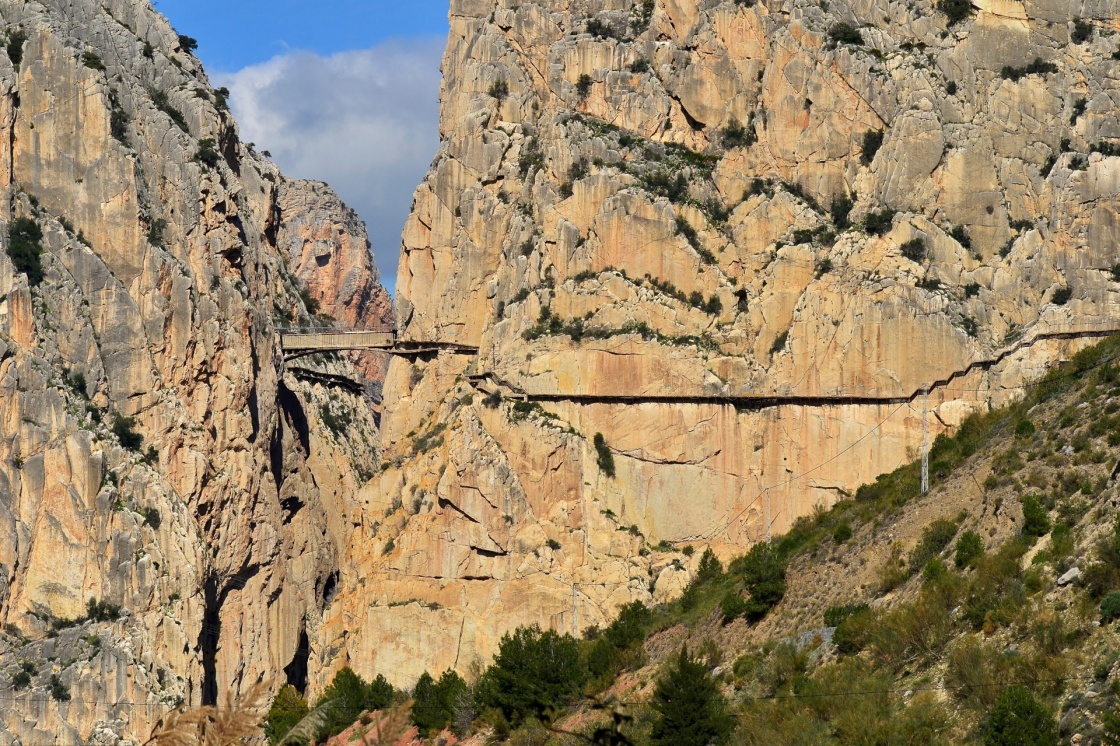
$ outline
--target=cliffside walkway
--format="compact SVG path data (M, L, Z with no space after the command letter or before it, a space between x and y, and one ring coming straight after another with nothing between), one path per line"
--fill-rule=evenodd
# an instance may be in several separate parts
M468 380L480 393L528 403L569 402L584 404L708 404L731 405L742 411L762 410L783 406L827 407L832 406L885 406L911 404L927 393L939 390L962 392L967 390L949 388L951 384L977 370L990 370L1016 353L1042 341L1108 337L1120 333L1120 324L1111 319L1049 331L1036 329L1032 334L1017 337L991 356L974 361L965 367L913 390L877 395L862 391L840 391L803 394L788 392L770 392L731 394L709 393L656 394L599 394L527 391L489 371L469 375ZM998 388L986 392L995 393Z
M380 350L392 355L408 357L445 351L472 354L479 352L477 348L450 342L440 342L405 340L399 339L396 327L378 327L345 329L337 328L314 328L283 330L280 335L281 347L286 361L317 353L337 351L362 350Z
M704 392L673 394L601 394L554 392L529 392L502 378L493 371L476 372L467 376L471 384L483 394L524 402L571 402L589 404L714 404L731 405L741 410L760 410L789 405L820 407L844 405L896 405L912 403L925 394L939 389L954 391L948 386L976 370L989 370L1019 351L1045 340L1067 340L1104 337L1120 333L1120 326L1115 319L1097 319L1092 322L1051 328L1046 324L1030 333L1008 340L1002 349L917 389L876 395L865 391L839 391L802 394L791 392L770 392L727 394ZM478 348L457 343L440 341L401 340L395 327L364 328L312 328L285 330L280 333L285 362L316 353L353 350L380 350L390 354L408 358L443 352L478 355ZM336 377L323 378L327 374L317 374L327 384L344 385Z

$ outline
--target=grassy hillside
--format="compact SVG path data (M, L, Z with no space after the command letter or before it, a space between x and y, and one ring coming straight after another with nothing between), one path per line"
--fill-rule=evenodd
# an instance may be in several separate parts
M917 744L1119 743L1120 637L1111 621L1120 616L1120 537L1115 476L1120 455L1120 337L1084 350L1041 381L1015 406L968 419L954 438L938 437L931 451L932 490L921 497L919 463L900 468L818 515L799 521L791 532L724 566L708 553L682 599L654 609L630 605L610 628L590 631L582 641L529 628L508 638L496 662L469 686L451 675L425 681L413 703L398 692L396 708L410 708L423 736L449 725L470 742L688 744Z

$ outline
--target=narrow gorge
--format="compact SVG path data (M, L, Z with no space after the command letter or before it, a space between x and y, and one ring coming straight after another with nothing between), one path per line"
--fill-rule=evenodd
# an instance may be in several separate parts
M452 0L441 97L440 148L405 223L395 299L381 286L363 224L326 184L289 179L237 133L224 90L212 87L191 47L146 0L0 0L5 50L0 57L0 219L8 225L0 266L0 690L0 744L138 744L175 704L204 705L263 681L321 693L342 666L408 689L424 672L479 671L515 627L534 624L575 635L608 624L624 604L675 600L694 576L704 547L728 559L910 461L971 414L1011 403L1056 363L1120 328L1120 138L1115 5L1031 0L978 0L974 5L790 0ZM285 362L282 330L327 326L396 329L397 352L316 353ZM56 680L68 699L47 695Z

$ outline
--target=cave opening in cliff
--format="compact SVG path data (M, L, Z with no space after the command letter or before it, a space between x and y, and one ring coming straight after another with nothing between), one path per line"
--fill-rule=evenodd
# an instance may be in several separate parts
M305 626L300 631L299 642L291 662L283 669L287 683L302 693L306 691L308 684L308 666L310 651L309 639Z

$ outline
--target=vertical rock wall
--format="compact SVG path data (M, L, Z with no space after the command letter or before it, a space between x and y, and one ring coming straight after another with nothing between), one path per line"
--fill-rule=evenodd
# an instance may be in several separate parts
M931 3L674 0L453 0L442 97L441 147L405 228L397 295L404 338L476 346L479 352L395 360L388 371L383 435L386 469L362 494L361 521L343 558L342 589L322 633L341 663L409 685L422 672L487 662L503 632L530 622L573 632L607 621L623 602L669 599L690 576L683 546L709 544L730 555L918 455L922 442L923 390L930 385L930 436L954 427L967 414L1013 398L1051 363L1117 325L1114 232L1120 169L1115 149L1114 6L1062 2L982 3L976 16L953 26ZM1071 39L1074 15L1093 24L1088 39ZM1038 58L1052 69L1017 71ZM613 477L604 468L603 449L614 458Z
M43 281L37 284L0 251L0 654L0 743L106 743L143 736L174 703L204 704L259 680L303 682L324 652L314 644L322 610L337 590L340 554L349 539L358 488L376 469L376 425L360 387L331 388L315 372L362 379L344 359L300 363L310 374L284 368L277 328L309 320L300 289L352 325L392 319L359 223L324 185L289 181L240 141L224 102L168 23L144 0L50 0L0 3L5 52L0 56L0 222L28 219L41 227ZM323 240L338 248L328 258L329 278L320 282L313 266ZM52 675L69 694L68 702L51 691Z

